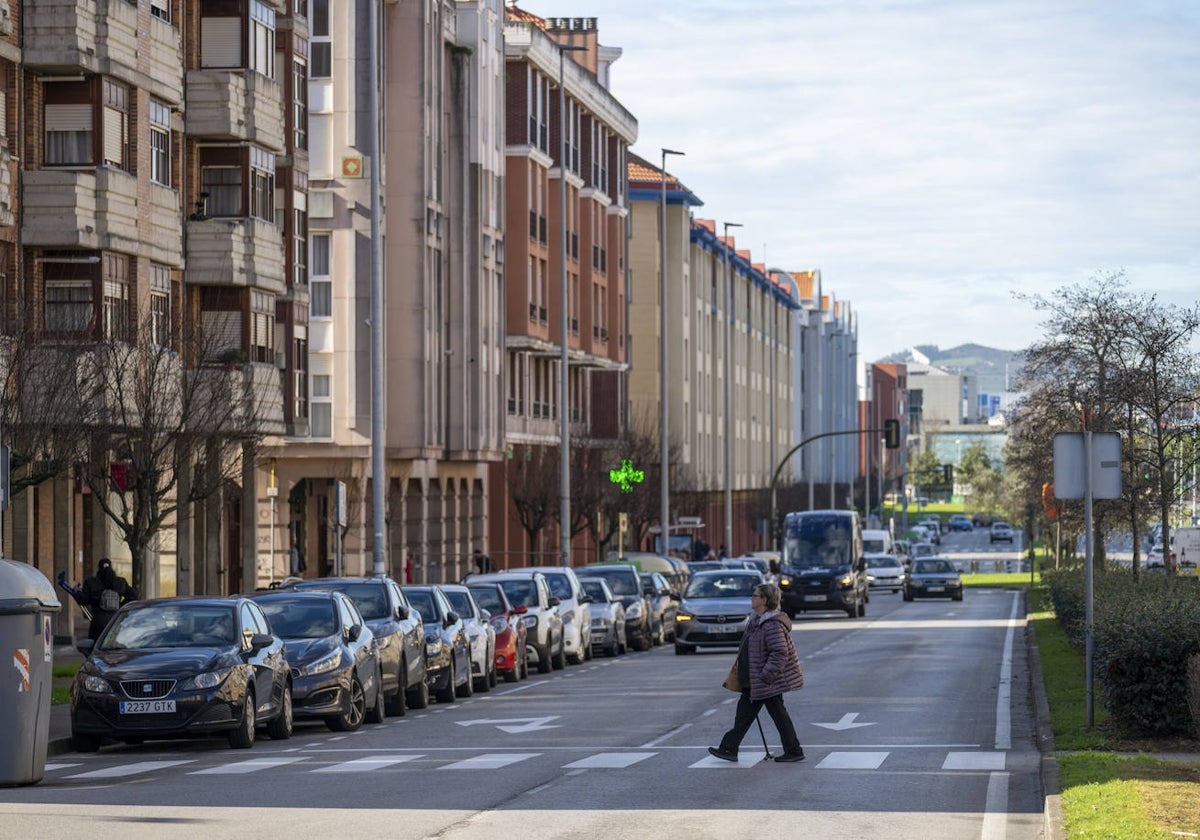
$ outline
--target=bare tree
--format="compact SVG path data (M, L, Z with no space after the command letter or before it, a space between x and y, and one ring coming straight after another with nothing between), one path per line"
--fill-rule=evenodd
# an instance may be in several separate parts
M549 447L523 444L514 446L513 457L508 461L507 480L509 496L517 512L520 523L527 536L530 549L529 565L536 565L538 561L536 550L540 533L555 517L559 505L560 481L558 450Z

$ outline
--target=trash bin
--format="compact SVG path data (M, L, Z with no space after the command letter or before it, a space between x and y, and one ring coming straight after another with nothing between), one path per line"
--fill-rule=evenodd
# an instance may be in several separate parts
M0 785L36 784L43 778L46 762L51 702L53 643L52 616L62 607L48 578L30 565L0 559L0 718L6 731L0 739Z

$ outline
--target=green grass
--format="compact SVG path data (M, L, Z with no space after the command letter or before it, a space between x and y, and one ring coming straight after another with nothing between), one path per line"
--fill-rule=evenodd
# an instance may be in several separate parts
M1030 584L1030 573L965 573L961 576L965 587L976 587L1029 588ZM1041 573L1034 572L1034 586L1041 584Z
M60 664L52 666L51 705L63 705L69 703L69 693L71 684L79 667L79 664Z

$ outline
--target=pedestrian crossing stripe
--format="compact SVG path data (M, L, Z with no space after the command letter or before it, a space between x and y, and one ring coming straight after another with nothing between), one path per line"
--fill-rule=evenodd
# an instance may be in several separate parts
M288 756L284 757L258 758L204 769L190 772L191 775L229 775L244 774L286 765L303 760L304 756Z
M622 769L657 755L657 753L647 752L645 753L601 753L564 765L564 769Z
M121 778L155 771L194 762L190 760L172 760L170 761L144 761L93 770L71 775L65 778L76 779Z
M392 755L370 756L319 768L312 772L362 772L385 768L394 765L426 757L423 755L409 754L407 755Z
M489 770L498 769L531 758L539 757L540 753L488 753L448 764L439 769L446 770L471 770L482 769Z

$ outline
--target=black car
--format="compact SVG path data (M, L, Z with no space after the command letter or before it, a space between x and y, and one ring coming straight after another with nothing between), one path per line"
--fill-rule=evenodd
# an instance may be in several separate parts
M648 650L652 645L652 632L649 601L643 593L642 584L637 567L631 564L592 564L579 571L581 576L604 578L614 595L620 598L625 608L626 637L629 644L640 650Z
M650 606L650 611L652 630L652 644L659 645L675 639L675 617L680 594L673 591L663 575L656 572L641 572L640 577L644 593Z
M383 669L383 686L387 715L404 716L406 708L425 709L429 702L429 689L426 681L425 636L421 614L412 609L398 584L388 576L354 578L324 578L296 583L293 588L299 590L327 589L342 592L352 599L374 635Z
M333 731L356 731L365 722L378 723L384 719L384 701L382 687L382 666L377 654L375 639L361 614L349 597L340 592L283 590L253 595L253 600L262 607L277 634L284 639L293 681L293 702L295 716L322 719Z
M911 601L918 597L948 597L956 601L963 600L963 586L961 577L951 561L941 557L927 557L914 560L906 575L903 595L904 601Z
M272 739L287 739L292 733L292 681L284 644L256 602L243 598L169 598L134 602L123 607L97 641L83 640L76 647L86 656L71 688L72 747L79 752L95 752L106 737L136 744L148 739L226 734L231 747L246 748L253 745L259 725L265 725Z
M456 696L465 698L473 695L473 689L467 632L463 621L453 610L444 593L436 586L403 586L402 590L410 603L422 616L425 633L427 672L427 681L439 703L453 702Z

